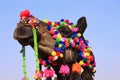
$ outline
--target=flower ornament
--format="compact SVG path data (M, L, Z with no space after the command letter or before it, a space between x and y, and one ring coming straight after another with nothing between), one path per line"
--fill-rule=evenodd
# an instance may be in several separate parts
M80 64L76 62L76 64L75 62L72 66L72 72L81 73L82 72L81 67L81 65Z
M65 75L70 73L70 69L68 65L61 65L59 72L59 73L64 75L65 77Z
M55 73L55 71L51 69L45 69L43 73L44 73L44 77L48 78L49 77L53 77Z

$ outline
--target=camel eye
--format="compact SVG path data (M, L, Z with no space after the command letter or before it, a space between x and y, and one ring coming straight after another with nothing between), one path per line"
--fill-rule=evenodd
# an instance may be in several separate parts
M63 38L64 37L70 38L72 36L72 32L71 31L68 27L64 26L63 26L59 28L59 31Z

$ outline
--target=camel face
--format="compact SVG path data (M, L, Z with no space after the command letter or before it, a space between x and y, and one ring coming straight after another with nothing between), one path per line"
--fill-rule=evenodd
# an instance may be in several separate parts
M17 39L20 44L26 46L24 45L28 45L32 43L33 41L33 37L32 28L28 25L26 25L24 21L20 21L17 25L17 26L14 32L14 39L15 37L16 41Z

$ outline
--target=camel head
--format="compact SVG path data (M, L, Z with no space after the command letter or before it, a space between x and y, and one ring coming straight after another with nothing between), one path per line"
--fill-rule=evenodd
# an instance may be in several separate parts
M14 35L14 39L16 39L21 45L25 46L30 45L32 47L34 47L33 38L33 34L32 29L35 28L36 28L37 36L38 50L39 54L39 58L41 58L45 60L47 58L51 55L52 51L54 51L56 43L56 40L53 38L56 36L53 36L55 32L51 30L50 32L50 28L49 25L53 23L49 22L47 23L44 21L38 20L38 19L31 15L29 11L25 11L27 12L21 12L21 15L20 13L21 20L17 23L17 27L15 28ZM70 46L71 47L67 47L65 50L64 58L62 59L58 58L57 62L58 64L56 68L56 66L54 67L53 65L53 69L57 70L56 71L56 73L59 77L59 71L61 64L67 64L65 63L69 64L70 68L72 65L72 64L81 60L78 53L79 53L76 49L75 47L74 49ZM86 28L87 28L87 24L86 19L85 17L81 17L77 22L77 24L75 25L78 30L77 29L78 34L79 32L83 41L84 44L85 42L85 40L83 34ZM63 24L62 26L61 24L58 30L57 28L58 32L56 33L60 33L61 37L67 38L71 38L72 40L73 34L73 33L71 29L69 28L71 27L65 27L67 26ZM82 76L83 78L83 80L88 80L89 77L93 78L92 77L93 73L87 68L85 67L86 71L85 69ZM76 76L72 75L73 77L70 79L66 79L68 80L75 79L74 77ZM94 59L94 57L91 51L91 55ZM84 78L87 76L88 76L88 78ZM87 74L90 73L90 75Z

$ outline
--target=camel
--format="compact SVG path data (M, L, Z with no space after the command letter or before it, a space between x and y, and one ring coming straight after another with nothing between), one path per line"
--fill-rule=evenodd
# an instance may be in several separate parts
M40 62L39 64L41 69L41 65L45 65L43 66L49 65L48 70L51 66L55 72L55 73L57 76L57 80L94 80L94 73L96 72L96 68L95 58L90 47L89 48L88 41L84 38L83 34L85 30L87 27L87 22L85 17L81 17L80 20L79 18L76 25L72 23L70 23L70 21L66 19L67 20L61 19L60 21L52 23L53 22L47 21L43 21L36 18L32 15L29 14L31 13L27 10L21 12L25 14L20 14L21 20L17 23L17 27L15 28L14 35L14 39L15 39L23 46L25 46L30 45L34 50L34 46L33 37L32 28L35 27L37 35L38 51L38 57ZM66 68L65 66L67 66L68 72L60 72L61 66L65 67ZM46 80L52 80L52 78L51 77L47 77ZM56 36L55 34L57 34L57 38ZM42 63L46 61L46 63ZM37 79L35 80L39 80L41 79ZM53 58L52 59L52 60L49 59ZM62 45L62 49L61 47ZM76 68L78 69L75 69Z

